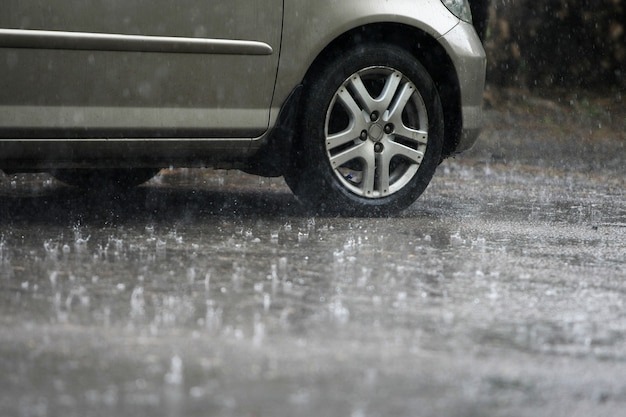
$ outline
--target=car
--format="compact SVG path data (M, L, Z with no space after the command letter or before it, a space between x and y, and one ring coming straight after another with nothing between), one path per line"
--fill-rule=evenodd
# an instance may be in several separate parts
M34 0L5 0L0 18L0 168L7 173L48 172L68 184L86 188L103 179L120 188L142 184L165 167L206 167L241 170L263 176L282 176L297 198L316 212L353 215L389 215L409 207L423 192L443 159L471 148L479 133L486 61L483 46L473 26L468 0L321 0L314 2L306 0L133 0L58 0L46 5Z

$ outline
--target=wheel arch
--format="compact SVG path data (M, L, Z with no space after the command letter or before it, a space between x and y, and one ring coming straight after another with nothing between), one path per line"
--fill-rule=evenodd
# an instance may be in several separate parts
M308 81L318 73L321 66L346 49L370 42L385 42L397 45L410 52L426 69L434 81L443 106L445 135L444 140L443 157L453 154L461 136L462 127L461 104L461 97L458 77L453 63L443 47L437 40L422 30L405 24L389 22L387 23L376 23L359 26L344 33L329 43L315 58L303 78L302 84L305 88ZM297 104L292 101L291 105L300 105L299 99Z
M426 69L435 83L443 109L444 128L443 159L453 154L460 140L462 132L461 97L458 77L453 63L443 46L432 36L422 30L403 23L387 22L385 23L370 23L353 28L336 37L323 48L312 61L300 82L293 89L282 105L275 125L266 141L244 169L249 172L270 176L282 175L282 170L286 165L293 143L297 140L297 124L302 106L305 87L319 72L324 63L328 62L345 50L369 42L386 42L395 44L410 52Z

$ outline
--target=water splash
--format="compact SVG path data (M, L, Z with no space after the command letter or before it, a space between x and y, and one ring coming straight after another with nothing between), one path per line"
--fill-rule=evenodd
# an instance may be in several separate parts
M145 305L144 290L142 286L138 286L133 289L131 294L130 305L131 308L130 315L131 320L135 320L143 318L145 315Z
M175 355L171 358L169 370L165 375L164 378L165 383L172 385L182 385L184 380L183 367L183 362L179 355Z

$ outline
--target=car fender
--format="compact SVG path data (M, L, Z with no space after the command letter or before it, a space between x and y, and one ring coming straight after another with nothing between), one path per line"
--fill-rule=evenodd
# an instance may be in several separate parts
M459 23L459 19L452 15L439 0L361 0L357 2L346 2L334 0L322 0L314 2L306 0L285 1L283 33L276 89L274 99L275 106L280 106L287 98L295 86L301 82L311 65L322 51L337 38L353 29L371 24L388 23L401 24L417 28L435 38L439 38Z

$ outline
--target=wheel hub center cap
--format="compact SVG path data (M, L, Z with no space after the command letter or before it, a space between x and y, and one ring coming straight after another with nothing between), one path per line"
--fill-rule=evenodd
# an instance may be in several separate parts
M373 123L369 128L368 133L369 137L374 141L377 142L381 140L383 136L384 131L382 126L381 125L377 123Z

